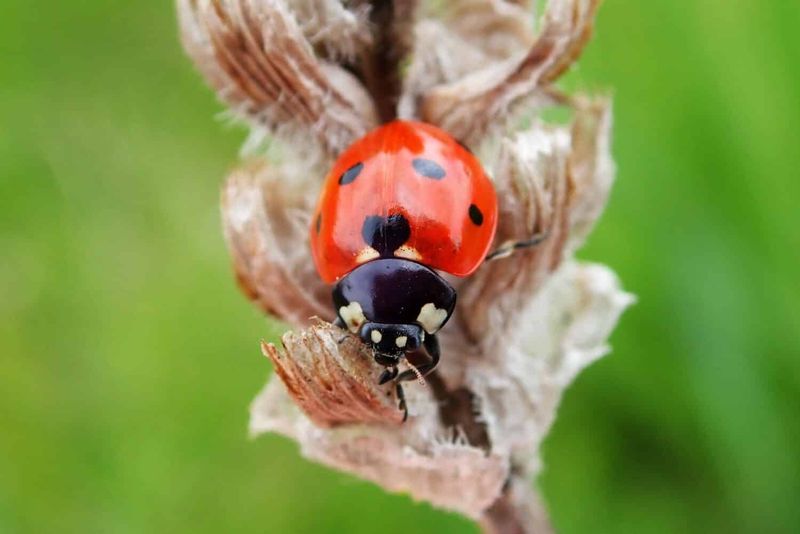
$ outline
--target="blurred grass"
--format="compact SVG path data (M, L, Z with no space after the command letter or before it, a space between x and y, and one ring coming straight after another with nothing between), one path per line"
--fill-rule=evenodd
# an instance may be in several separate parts
M244 132L224 128L211 119L220 109L179 49L170 2L81 1L40 3L5 0L0 31L0 532L408 532L475 531L468 522L301 460L294 445L274 435L250 443L246 438L247 405L269 372L256 341L279 334L235 290L219 226L217 200L220 181L233 163ZM611 264L640 299L613 336L614 353L588 370L569 391L545 451L546 468L541 483L557 526L564 532L796 532L800 527L800 309L797 292L800 92L800 7L794 2L771 0L651 2L608 0L601 11L597 35L568 86L614 91L616 101L615 153L620 171L608 212L581 257Z

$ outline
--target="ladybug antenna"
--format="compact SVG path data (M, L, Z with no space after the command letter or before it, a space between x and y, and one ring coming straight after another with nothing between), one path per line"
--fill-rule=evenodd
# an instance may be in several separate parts
M425 386L426 382L423 376L417 367L415 366L406 358L406 363L414 373L417 377L418 382L421 386Z

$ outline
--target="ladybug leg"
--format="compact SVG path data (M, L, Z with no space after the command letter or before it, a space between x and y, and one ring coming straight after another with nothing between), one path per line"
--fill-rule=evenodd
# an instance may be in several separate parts
M337 315L332 324L342 329L343 330L347 331L346 325L345 324L343 320ZM337 340L338 345L339 344L343 343L347 338L346 334Z
M408 417L408 410L403 389L401 384L398 380L395 383L397 397L399 400L398 408L403 411L403 417L402 421L405 422Z
M398 371L397 367L392 367L384 370L380 376L378 382L380 386L396 378L398 374Z
M516 251L522 249L530 248L538 245L547 239L549 235L549 232L543 232L534 236L529 239L522 241L508 241L487 255L484 261L489 261L503 258L511 256Z
M440 359L440 349L437 337L431 334L426 336L423 343L426 350L431 358L431 362L418 366L417 370L423 377L433 371L438 364ZM397 382L413 380L417 377L416 373L412 370L406 370L397 377Z

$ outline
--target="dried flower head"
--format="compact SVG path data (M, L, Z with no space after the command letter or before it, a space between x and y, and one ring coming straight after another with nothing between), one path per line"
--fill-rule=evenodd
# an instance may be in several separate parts
M238 281L246 295L266 311L296 328L282 337L282 348L262 344L276 372L252 405L251 432L279 432L296 440L305 456L482 522L488 532L546 531L548 519L529 483L539 469L538 447L552 424L561 394L583 368L607 352L606 340L621 313L632 301L608 267L576 261L573 256L603 210L615 170L609 151L611 112L608 98L562 95L552 84L577 58L589 38L599 0L550 0L536 29L528 2L467 0L419 6L415 1L261 0L178 0L182 37L189 54L235 116L251 125L254 142L269 137L279 146L268 155L257 152L228 178L222 193L224 227ZM440 336L443 361L425 385L406 388L411 418L402 424L391 387L376 385L381 369L358 339L323 320L334 318L329 290L316 275L307 245L311 210L328 167L341 150L377 124L398 116L434 123L472 146L495 181L501 214L495 244L541 232L549 237L540 246L482 266L472 277L454 282L460 297L455 317ZM573 113L570 125L546 124L537 113L546 106L563 106Z

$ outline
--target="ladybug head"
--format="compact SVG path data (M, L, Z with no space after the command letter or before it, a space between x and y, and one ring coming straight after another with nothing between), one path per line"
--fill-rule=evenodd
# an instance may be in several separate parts
M358 334L362 341L370 346L376 352L376 360L384 364L395 364L405 353L414 351L422 345L424 338L424 331L418 324L391 324L367 322L360 327ZM380 361L385 359L387 363Z

